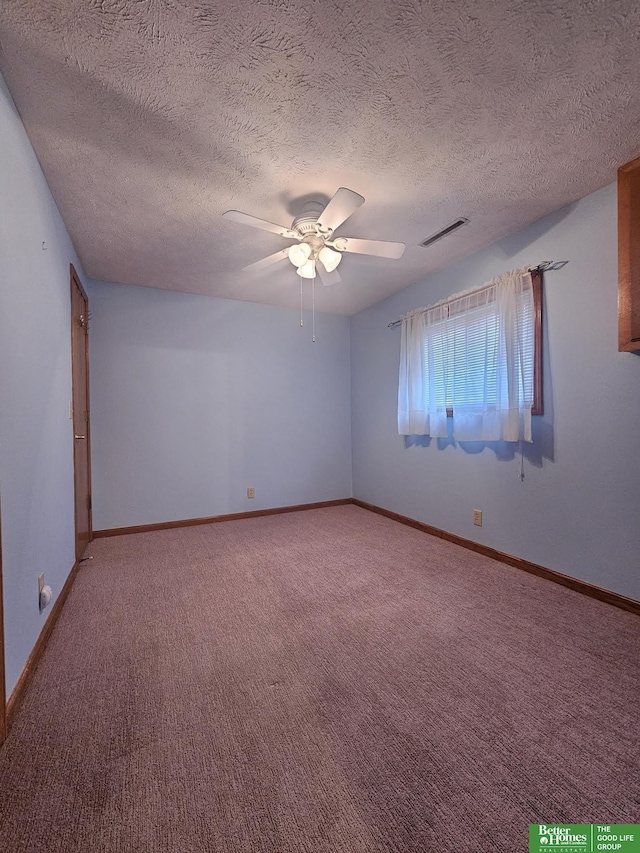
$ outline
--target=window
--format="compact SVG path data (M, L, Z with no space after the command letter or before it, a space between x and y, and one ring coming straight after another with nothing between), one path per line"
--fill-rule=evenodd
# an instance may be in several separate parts
M521 270L498 277L484 287L452 298L431 308L413 312L404 319L398 406L398 425L400 434L427 434L440 437L447 435L446 416L453 417L453 435L461 440L531 440L531 414L542 414L541 289L542 280L540 271Z

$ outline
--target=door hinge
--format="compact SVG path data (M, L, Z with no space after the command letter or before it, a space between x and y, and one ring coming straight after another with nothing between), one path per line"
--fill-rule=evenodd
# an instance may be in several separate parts
M87 510L91 510L92 508L92 502L91 495L88 495L86 501L87 506Z

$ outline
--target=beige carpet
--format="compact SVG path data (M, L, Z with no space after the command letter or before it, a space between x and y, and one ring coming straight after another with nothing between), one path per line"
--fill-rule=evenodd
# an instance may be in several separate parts
M0 850L9 851L184 853L259 851L271 853L476 853L525 853L529 822L639 822L638 721L640 622L637 617L352 506L347 506L95 541L88 550L96 558L82 568L0 758Z

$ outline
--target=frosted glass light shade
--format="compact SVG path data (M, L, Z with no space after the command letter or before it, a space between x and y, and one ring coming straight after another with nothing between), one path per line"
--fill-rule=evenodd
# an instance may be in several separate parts
M298 268L307 262L311 253L311 246L307 243L299 243L291 246L288 251L289 258L292 264Z
M309 260L297 269L297 274L304 278L311 279L315 277L315 260Z
M332 272L340 263L342 256L339 252L335 251L325 245L320 251L317 258L322 262L327 272Z

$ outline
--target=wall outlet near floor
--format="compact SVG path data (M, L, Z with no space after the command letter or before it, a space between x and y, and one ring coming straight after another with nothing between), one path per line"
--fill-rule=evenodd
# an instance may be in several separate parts
M251 499L255 498L255 489L253 488L247 488L247 498Z
M473 521L474 525L478 526L482 526L483 523L482 512L481 510L473 510Z

